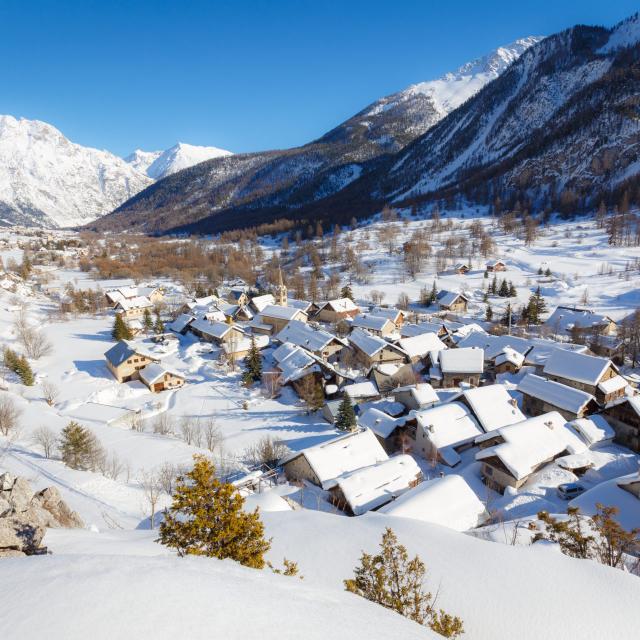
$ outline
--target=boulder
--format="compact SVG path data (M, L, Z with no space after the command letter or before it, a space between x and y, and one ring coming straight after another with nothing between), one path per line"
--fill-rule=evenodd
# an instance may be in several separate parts
M28 480L22 477L19 477L15 479L13 486L10 490L9 495L9 501L16 512L21 512L26 511L29 507L34 494L34 492Z
M0 474L0 491L10 491L13 486L15 479L12 475L7 472Z
M34 499L40 506L50 514L53 519L53 523L46 526L54 527L71 528L80 528L84 527L84 523L78 514L70 509L67 504L63 501L58 490L54 487L49 487L36 494Z

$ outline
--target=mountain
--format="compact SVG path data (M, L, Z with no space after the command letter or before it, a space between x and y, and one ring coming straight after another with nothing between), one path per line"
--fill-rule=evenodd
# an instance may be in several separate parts
M125 158L128 163L154 180L159 180L167 176L199 163L213 158L231 156L231 152L216 147L196 146L183 143L179 143L164 151L145 152L141 150L137 150Z
M0 116L0 224L15 224L60 227L83 224L107 213L150 184L151 180L120 158L108 152L85 147L71 142L53 126L37 120L17 119L11 116Z
M160 181L125 203L112 214L90 226L96 229L136 229L146 231L161 231L190 225L212 216L219 228L249 224L294 214L310 204L334 195L374 170L384 158L402 149L507 69L512 62L542 38L528 37L496 50L436 80L415 85L377 101L312 143L293 149L220 157L187 169ZM241 207L242 219L237 212Z

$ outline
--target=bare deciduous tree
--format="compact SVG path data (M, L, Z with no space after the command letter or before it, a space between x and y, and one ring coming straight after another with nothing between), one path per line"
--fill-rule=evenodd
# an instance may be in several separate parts
M33 443L41 447L42 447L45 458L50 459L57 449L57 436L55 432L48 427L43 425L36 430L33 436Z
M150 525L151 529L155 529L155 518L157 506L162 493L162 487L157 473L150 471L143 471L141 475L140 484L150 512Z
M174 429L174 422L170 415L165 412L156 416L153 422L153 432L160 435L169 435L173 433Z
M0 433L4 436L8 436L19 428L19 419L21 414L21 410L16 405L13 399L8 394L2 394L0 397Z
M47 380L44 380L41 385L43 397L49 406L53 406L59 396L60 392L58 387L53 383Z

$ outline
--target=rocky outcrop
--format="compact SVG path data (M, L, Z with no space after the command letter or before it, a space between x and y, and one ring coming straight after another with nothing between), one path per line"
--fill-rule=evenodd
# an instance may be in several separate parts
M84 524L76 512L72 511L63 500L55 487L50 487L35 493L29 482L23 477L16 477L4 472L0 477L0 557L13 557L46 553L46 549L41 543L47 528L82 528Z

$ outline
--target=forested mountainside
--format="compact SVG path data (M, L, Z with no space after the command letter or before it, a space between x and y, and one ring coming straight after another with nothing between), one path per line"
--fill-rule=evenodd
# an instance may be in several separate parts
M110 216L92 225L96 229L134 228L145 231L162 231L181 226L187 226L214 215L229 221L227 226L238 226L238 209L244 210L242 225L254 220L269 219L278 211L288 211L291 215L312 203L321 202L375 169L380 162L420 135L507 69L512 62L542 38L528 37L517 41L469 63L439 79L413 85L402 91L378 100L316 141L299 148L216 158L166 178L122 205Z

